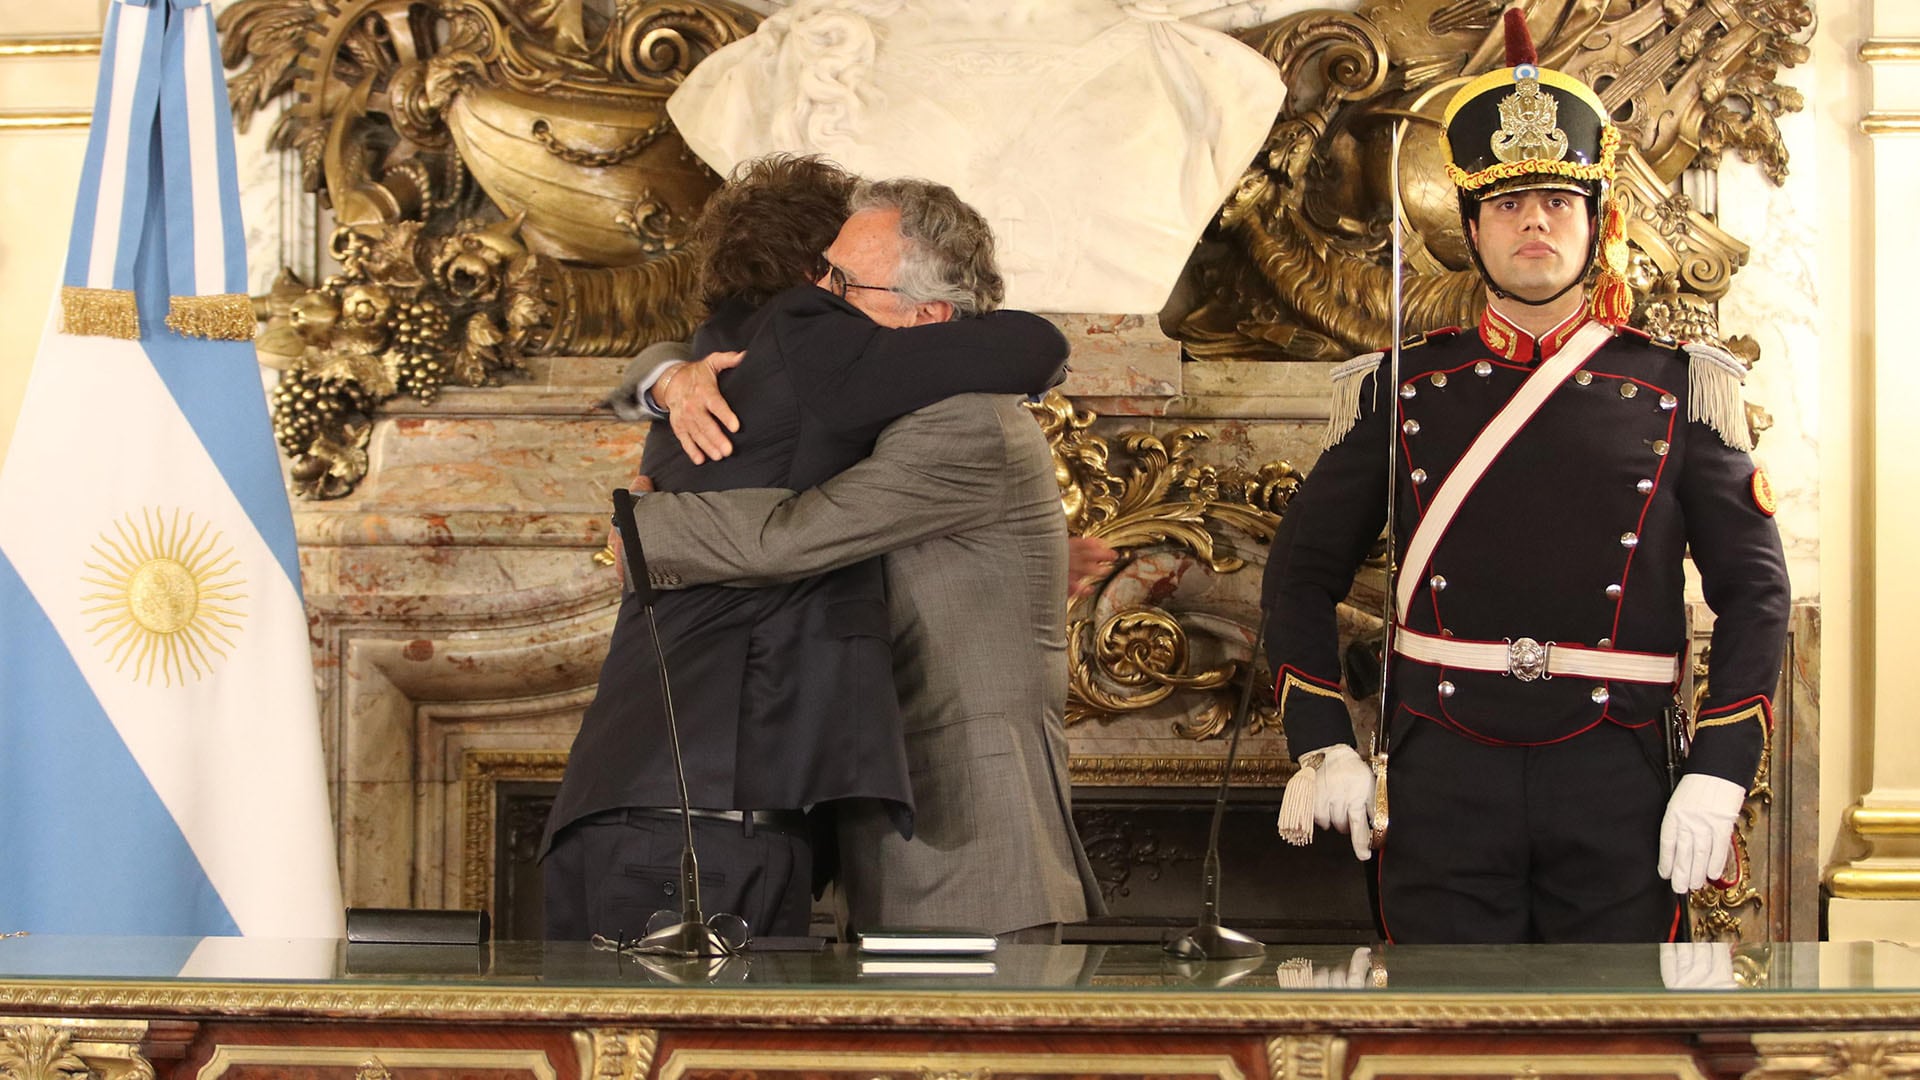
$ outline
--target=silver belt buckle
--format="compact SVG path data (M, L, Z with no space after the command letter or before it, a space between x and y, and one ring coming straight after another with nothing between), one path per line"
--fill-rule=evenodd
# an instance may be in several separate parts
M1529 637L1521 637L1508 641L1507 673L1521 681L1534 681L1546 675L1549 651L1552 643L1543 644Z

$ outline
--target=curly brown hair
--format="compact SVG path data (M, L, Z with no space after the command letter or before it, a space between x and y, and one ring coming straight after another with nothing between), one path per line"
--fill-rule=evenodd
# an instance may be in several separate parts
M849 215L849 198L857 179L826 158L816 155L771 154L739 163L726 183L709 198L692 230L691 240L698 266L698 293L709 308L735 296L757 306L783 290L814 280L823 270L823 254Z

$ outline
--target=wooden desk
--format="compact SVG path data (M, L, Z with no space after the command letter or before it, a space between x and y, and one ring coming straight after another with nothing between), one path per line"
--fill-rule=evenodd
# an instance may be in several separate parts
M576 946L513 944L419 959L348 952L336 943L27 938L0 940L0 1073L16 1080L812 1080L1158 1077L1194 1080L1631 1077L1870 1078L1920 1074L1920 953L1898 945L1746 946L1732 953L1665 954L1658 947L1381 949L1357 956L1344 947L1275 948L1257 964L1178 965L1150 947L1003 947L991 976L862 976L850 951L757 954L718 965L652 964ZM1730 981L1719 989L1667 989L1666 981Z

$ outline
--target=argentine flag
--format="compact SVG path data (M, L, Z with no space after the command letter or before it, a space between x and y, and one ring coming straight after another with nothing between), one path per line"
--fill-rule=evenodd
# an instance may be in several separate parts
M104 33L100 80L64 280L39 346L12 439L0 448L0 933L339 937L343 919L292 523L270 429L254 347L230 120L211 11L202 0L112 0Z

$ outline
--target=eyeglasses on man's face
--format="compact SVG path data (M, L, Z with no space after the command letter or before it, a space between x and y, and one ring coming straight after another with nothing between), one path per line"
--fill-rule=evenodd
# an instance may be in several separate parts
M850 288L892 293L900 293L897 287L862 284L851 281L847 273L837 265L828 261L826 274L830 291L840 298L845 299Z

